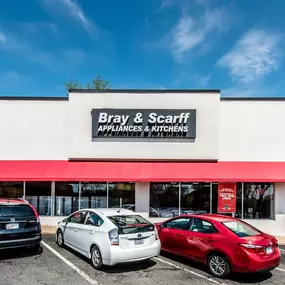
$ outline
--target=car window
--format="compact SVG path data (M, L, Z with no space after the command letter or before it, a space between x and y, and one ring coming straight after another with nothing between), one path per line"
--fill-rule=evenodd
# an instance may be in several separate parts
M28 205L0 205L0 217L34 217L35 215L35 214L32 208Z
M89 213L87 214L85 224L87 225L91 225L99 227L104 223L103 219L99 217L96 213L91 212L87 212Z
M115 215L113 216L108 216L108 219L112 221L118 228L120 234L138 233L145 232L154 231L154 225L140 215Z
M210 234L217 233L217 229L215 227L212 223L201 219L195 218L192 225L191 230L191 231L196 232L207 234Z
M190 229L190 225L192 221L192 218L184 217L185 218L180 218L174 219L170 221L164 223L164 227L169 228L185 230L189 230Z
M70 218L69 222L71 223L84 224L87 212L86 214L86 211L79 211L81 212L77 212L73 214Z
M240 237L244 237L260 235L261 233L250 226L246 224L239 221L229 221L221 223L225 226L238 236Z

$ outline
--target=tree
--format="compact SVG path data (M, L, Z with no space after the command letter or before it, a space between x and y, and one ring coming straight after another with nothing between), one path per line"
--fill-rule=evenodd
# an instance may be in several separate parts
M111 86L109 82L101 78L101 75L97 75L97 77L92 80L91 83L87 83L86 85L81 85L77 83L72 81L64 84L67 90L72 89L94 89L98 90L111 89Z

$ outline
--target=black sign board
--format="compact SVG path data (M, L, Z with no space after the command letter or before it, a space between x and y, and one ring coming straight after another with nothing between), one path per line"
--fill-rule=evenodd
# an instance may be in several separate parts
M168 109L93 109L91 113L92 117L92 139L103 138L130 138L128 139L142 138L173 139L195 139L196 135L196 109L180 109L178 110Z

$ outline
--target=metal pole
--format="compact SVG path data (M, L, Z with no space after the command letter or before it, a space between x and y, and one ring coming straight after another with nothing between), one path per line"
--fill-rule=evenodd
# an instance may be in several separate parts
M212 206L213 208L212 201L213 203L212 199L213 201L212 196L212 187L213 183L211 181L210 186L210 214L212 214Z
M81 182L79 182L79 195L78 200L79 198L78 203L78 208L80 211L81 207Z
M242 220L244 217L244 184L242 181L242 191L241 195L242 193L241 198L241 213L242 211L241 216Z
M26 183L24 180L23 185L23 199L26 199Z
M109 184L107 181L107 200L106 205L108 209L109 206Z
M179 212L178 213L180 217L181 211L181 182L179 182Z
M51 183L51 216L54 216L55 214L55 183L53 180Z

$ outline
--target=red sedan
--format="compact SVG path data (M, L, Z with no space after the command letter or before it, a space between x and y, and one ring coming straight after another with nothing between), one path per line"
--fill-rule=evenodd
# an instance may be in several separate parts
M208 215L184 215L169 219L161 223L156 223L157 230L161 241L161 250L182 256L207 265L212 275L221 278L228 276L232 272L241 272L245 273L262 272L267 272L272 270L278 266L280 262L280 253L277 240L272 236L264 233L244 222L238 219L222 215L206 214Z

